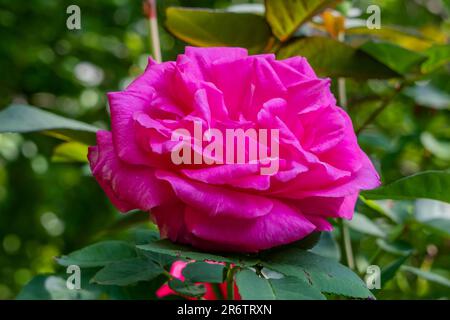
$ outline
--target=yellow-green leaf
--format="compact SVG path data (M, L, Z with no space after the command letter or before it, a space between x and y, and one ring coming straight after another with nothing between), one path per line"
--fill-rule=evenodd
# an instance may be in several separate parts
M282 41L286 41L299 27L321 11L338 3L340 0L286 0L282 1L278 0L265 0L266 12L266 18L270 25L275 36Z
M166 12L167 16L166 25L167 29L176 37L190 44L197 46L230 46L243 47L248 49L250 53L258 53L264 50L268 43L271 36L270 28L264 18L260 15L248 13L239 13L217 10L184 8L178 7L169 7Z
M70 142L66 142L59 145L55 148L52 157L52 161L57 162L88 162L87 156L88 152L88 145L78 142L72 141Z
M378 61L366 53L349 45L330 38L322 37L310 37L299 39L281 48L277 54L279 59L288 58L294 56L305 56L316 72L319 76L334 77L347 77L363 79L376 78L387 78L398 77L399 74L387 66Z
M427 171L400 179L392 183L376 189L362 192L363 196L368 199L384 199L407 200L423 198L438 200L450 203L450 171Z
M346 34L352 36L352 35L361 36L368 36L383 40L389 41L398 45L406 49L417 51L421 51L425 50L429 48L433 45L433 41L416 32L409 32L394 26L384 26L379 29L370 29L365 26L359 26L357 27L349 28L346 30Z

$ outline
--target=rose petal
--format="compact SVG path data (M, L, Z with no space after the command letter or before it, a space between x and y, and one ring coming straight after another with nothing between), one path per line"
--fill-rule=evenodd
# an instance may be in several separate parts
M242 219L250 219L256 217L265 215L269 213L273 205L273 201L267 198L254 195L225 188L187 180L168 171L157 170L155 174L157 178L169 182L178 198L185 203L190 206L201 209L206 212L211 216L223 216L236 217Z
M111 133L106 131L99 131L97 134L97 146L89 148L89 152L88 156L90 163L92 172L95 178L105 191L110 199L120 211L125 212L135 209L146 210L146 211L167 201L174 196L167 184L155 178L154 170L146 167L138 166L131 166L125 163L118 158L114 151Z

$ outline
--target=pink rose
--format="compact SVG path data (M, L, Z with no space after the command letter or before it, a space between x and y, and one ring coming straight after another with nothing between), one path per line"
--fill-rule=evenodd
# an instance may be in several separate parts
M191 244L202 249L228 251L255 252L301 239L315 231L328 231L332 228L327 218L352 218L355 203L360 190L379 186L379 176L365 153L359 148L349 116L338 106L330 90L330 79L318 79L305 58L295 57L277 62L272 54L249 56L244 48L199 48L187 47L185 54L179 55L177 61L158 64L151 60L145 72L122 92L108 93L111 110L112 130L97 132L97 145L89 149L89 159L94 176L117 208L123 212L135 209L149 211L160 229L161 235L177 242ZM249 158L252 137L246 137L244 148L236 151L250 160L243 163L220 162L206 163L218 153L204 154L206 148L214 139L208 141L208 132L217 131L225 136L226 129L266 129L277 133L276 139L267 144L256 141L259 150L266 150L266 157ZM174 163L173 153L181 147L202 161L194 163ZM182 140L174 139L173 133L182 128L187 133ZM199 124L206 139L199 140L193 129ZM276 163L275 170L268 174L262 174L262 168ZM229 144L222 149L228 154Z

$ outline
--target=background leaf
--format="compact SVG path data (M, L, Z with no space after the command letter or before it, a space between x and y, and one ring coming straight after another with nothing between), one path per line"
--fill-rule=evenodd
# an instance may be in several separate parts
M22 133L29 132L48 132L56 134L62 137L72 138L76 140L86 142L90 144L95 144L95 133L98 129L98 128L88 124L54 114L35 107L23 105L12 105L0 112L0 132L18 132Z
M74 141L66 142L59 145L55 148L52 157L52 161L57 162L80 162L87 163L88 161L87 157L88 153L88 145Z
M376 237L380 237L382 238L386 236L385 232L376 224L373 222L367 217L362 214L355 212L352 219L344 222L352 229L356 231L360 232L364 234L371 235Z
M427 171L403 178L392 183L370 191L363 191L362 194L365 198L372 199L391 199L404 200L420 198L425 198L438 200L446 202L450 202L450 172L446 171Z
M450 280L438 274L428 271L424 271L420 269L414 267L408 266L402 266L401 269L408 272L415 274L417 276L432 282L448 287L450 287Z
M38 275L31 280L27 285L23 287L21 291L16 298L18 300L88 300L99 298L100 292L87 290L83 288L79 290L71 290L67 288L66 281L64 278L54 275Z
M315 254L297 249L288 249L266 256L261 260L261 264L268 268L279 272L287 276L299 277L301 279L310 283L322 292L331 293L352 297L365 298L372 298L373 296L364 283L356 274L333 259L326 258Z
M125 260L114 262L107 265L95 274L91 281L99 284L108 285L117 285L121 286L130 285L142 281L147 281L153 279L165 271L151 260L144 258L134 258Z
M311 252L325 257L334 259L337 261L339 261L341 257L341 252L338 244L334 238L332 232L322 232L321 235L320 239L316 246L310 250Z
M389 41L398 45L404 48L415 51L421 51L425 50L429 48L433 45L433 41L425 37L416 31L411 31L405 30L396 26L387 26L383 25L383 27L379 29L370 29L365 26L350 27L346 29L346 35L351 36L358 35L359 36L363 35L378 38L377 39Z
M296 277L286 277L279 279L265 279L259 276L253 271L246 269L237 273L236 278L236 284L239 290L241 297L245 300L323 300L326 298L317 289L307 282Z
M434 137L431 133L427 132L423 132L420 137L420 139L425 148L438 158L446 160L450 160L450 142L440 141Z
M378 78L390 78L399 76L399 74L364 52L339 41L323 37L308 37L295 40L280 49L277 54L278 58L282 59L298 55L306 57L316 72L319 76L334 77L349 77L361 79Z
M401 266L406 262L410 256L409 255L405 255L392 262L392 263L383 268L381 272L381 285L383 289L389 281L394 278L395 274L399 271Z
M321 11L339 2L336 0L288 0L284 1L274 0L266 0L265 3L267 20L270 25L275 36L282 41L286 41L299 27Z
M220 283L224 282L224 266L220 264L215 264L204 262L194 262L186 265L182 272L186 280L193 283L197 282Z
M144 245L138 245L137 248L144 250L151 251L157 253L165 254L176 257L201 261L208 260L220 262L227 262L234 263L238 265L253 265L257 263L258 259L252 257L248 255L229 254L225 254L221 255L200 251L188 246L184 246L172 243L168 240L162 240L158 241L154 241L148 244Z
M168 282L169 287L176 292L184 296L193 297L198 298L202 296L206 293L206 289L204 285L203 284L197 285L186 282L184 282L178 279L174 278Z
M439 68L450 62L450 45L440 45L434 46L428 49L425 53L428 58L421 66L422 72L427 73L434 71Z
M136 252L133 246L123 241L111 240L97 243L71 253L69 255L63 256L57 259L58 263L63 266L76 265L80 267L95 267L104 266L112 262L128 259L136 257Z
M399 46L389 43L382 43L378 42L368 41L358 48L367 53L378 61L382 63L390 68L400 74L406 74L415 70L419 71L420 65L426 58L425 56L419 53L405 49Z
M187 43L198 46L230 46L243 47L248 49L250 53L261 51L265 48L271 35L269 27L263 17L259 15L247 13L238 13L214 10L171 7L167 9L166 27L174 35Z

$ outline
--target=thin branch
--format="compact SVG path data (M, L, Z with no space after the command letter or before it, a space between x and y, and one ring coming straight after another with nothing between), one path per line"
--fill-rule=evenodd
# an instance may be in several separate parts
M396 96L402 91L405 86L405 82L401 82L399 86L398 85L394 93L387 97L382 100L381 104L366 120L361 126L360 128L356 130L356 135L358 135L381 114L389 105Z
M354 269L355 267L355 261L352 248L350 234L348 227L340 218L339 224L339 228L341 233L340 236L341 244L341 248L343 255L345 258L346 264L350 269Z
M153 56L156 62L161 63L162 59L160 43L158 28L156 0L145 0L145 10L147 14L149 22L149 33L151 45Z

